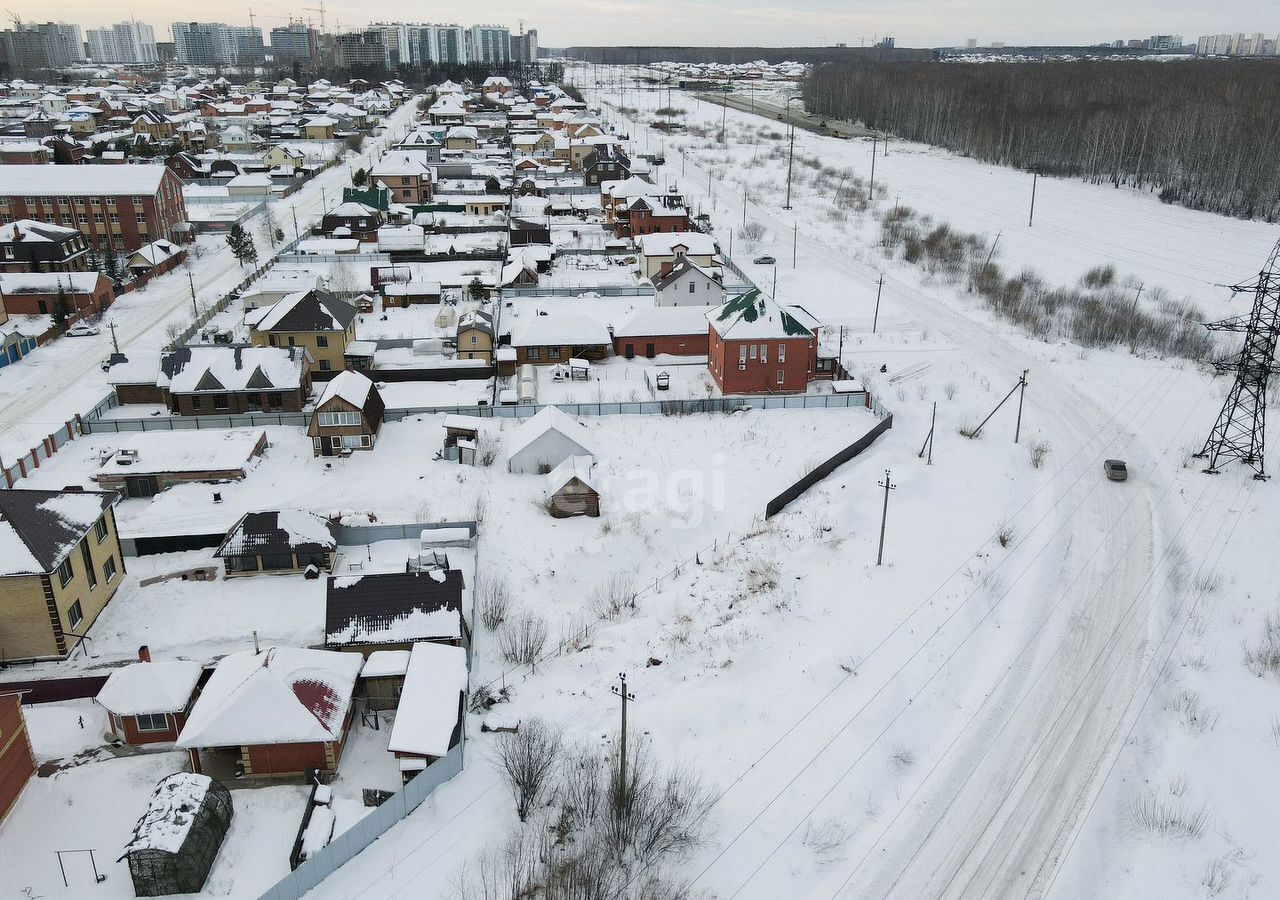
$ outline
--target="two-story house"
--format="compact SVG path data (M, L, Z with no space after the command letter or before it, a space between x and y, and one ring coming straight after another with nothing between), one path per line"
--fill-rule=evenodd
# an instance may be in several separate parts
M349 343L355 339L356 307L319 288L288 295L273 305L253 311L246 318L250 325L250 340L254 347L303 347L316 362L316 378L323 380L345 368L344 354Z
M88 241L79 229L26 219L0 225L0 271L31 272L83 272L88 270Z
M125 570L113 509L116 495L108 491L0 490L0 625L0 652L6 661L65 658L80 642L121 585Z

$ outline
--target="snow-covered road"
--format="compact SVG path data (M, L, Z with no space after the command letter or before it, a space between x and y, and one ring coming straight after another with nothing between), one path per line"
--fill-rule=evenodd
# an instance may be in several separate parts
M85 412L104 397L109 390L98 363L112 350L111 333L106 327L99 336L57 339L15 365L0 369L0 459L10 459L25 451L76 414ZM203 256L152 281L146 288L125 295L109 309L103 320L116 326L115 335L121 349L157 349L167 343L167 328L172 321L184 325L193 318L190 273L199 302L213 302L243 279L244 272L220 236L202 239ZM340 201L342 187L350 185L350 168L370 165L392 134L398 136L412 118L417 98L407 101L388 118L385 135L367 140L363 155L348 159L314 179L287 200L275 202L273 213L288 235L292 235L293 212L302 231L321 218L325 200L331 206ZM261 215L247 226L258 238L260 258L270 252L259 234Z

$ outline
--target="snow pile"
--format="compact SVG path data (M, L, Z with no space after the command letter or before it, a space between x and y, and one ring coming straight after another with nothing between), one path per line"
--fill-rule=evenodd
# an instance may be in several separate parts
M332 810L326 806L317 805L313 808L310 820L303 834L302 847L302 858L308 858L328 845L333 835L335 823L335 816Z
M38 504L37 508L54 514L70 527L82 531L86 529L100 518L103 512L101 497L96 493L83 493L69 492L53 496Z
M302 510L290 509L277 512L277 523L279 528L287 534L290 545L295 547L310 544L331 548L335 543L328 521L319 515Z

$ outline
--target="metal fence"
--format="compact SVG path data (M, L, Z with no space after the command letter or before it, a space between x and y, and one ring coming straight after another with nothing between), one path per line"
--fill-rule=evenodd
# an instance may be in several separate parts
M80 434L87 432L80 421L72 420L45 437L41 442L7 466L0 469L0 489L9 489L51 457L63 446L73 440Z
M768 502L765 513L765 519L773 517L789 504L801 496L812 487L830 475L840 466L864 452L879 436L893 426L893 414L887 414L869 431L858 440L841 450L806 474L799 480Z
M633 296L653 296L654 287L650 285L593 285L550 287L517 286L501 288L503 298L575 297L590 293L596 294L602 297Z
M299 867L261 895L259 900L299 900L413 811L436 789L460 773L464 768L465 730L463 740L446 755L432 764L349 829L335 837L331 843L305 860Z
M386 409L383 421L398 421L418 415L453 414L487 418L528 418L552 404L568 414L586 416L634 415L686 415L706 413L729 413L742 410L823 409L874 408L867 392L861 391L843 394L768 396L736 396L702 399L682 399L643 401L541 404L437 406ZM81 433L107 433L217 429L288 425L304 427L309 424L311 413L285 412L281 413L253 413L217 416L161 416L131 419L106 419L83 417Z

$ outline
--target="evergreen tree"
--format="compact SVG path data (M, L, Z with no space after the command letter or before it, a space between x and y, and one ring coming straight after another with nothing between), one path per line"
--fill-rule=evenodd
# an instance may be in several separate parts
M366 183L368 178L368 174L364 168L357 168L352 176L352 182L355 187L363 187Z
M238 223L232 225L227 234L225 239L228 246L239 263L243 266L246 258L246 250L248 235L242 226Z
M59 281L57 297L52 314L55 327L59 330L65 329L72 312L65 286Z
M102 272L112 283L114 287L119 287L123 281L123 277L118 258L113 248L108 248L104 253L102 257Z

